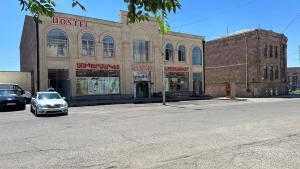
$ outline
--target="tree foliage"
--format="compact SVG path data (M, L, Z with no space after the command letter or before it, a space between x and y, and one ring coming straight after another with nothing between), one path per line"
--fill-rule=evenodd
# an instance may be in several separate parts
M161 33L165 33L170 30L170 26L168 22L168 14L172 13L176 13L177 9L180 9L181 7L179 0L124 0L128 7L128 23L134 23L144 21L149 21L150 15L153 14L160 25L160 29ZM52 17L54 14L55 8L57 5L55 0L18 0L20 3L21 10L29 11L34 16L42 15ZM72 0L71 4L73 8L74 7L79 6L82 10L86 10L84 6L80 2L76 0Z

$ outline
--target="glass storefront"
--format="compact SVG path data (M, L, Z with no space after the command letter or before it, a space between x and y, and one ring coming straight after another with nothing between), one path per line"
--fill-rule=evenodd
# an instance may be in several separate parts
M166 76L168 79L169 88L168 88L170 92L181 91L188 91L189 89L189 84L188 86L189 78L189 73L187 72L168 72Z
M76 92L78 96L83 95L103 95L116 94L120 94L120 70L99 70L81 69L77 69L76 72L76 79L77 77L76 86Z

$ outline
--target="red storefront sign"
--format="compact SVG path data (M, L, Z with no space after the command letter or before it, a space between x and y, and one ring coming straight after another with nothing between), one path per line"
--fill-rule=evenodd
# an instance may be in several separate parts
M132 70L135 71L151 71L151 69L152 69L150 65L142 64L134 64L136 65L132 65Z
M169 72L189 72L189 67L166 67L166 71Z
M83 21L78 20L69 18L66 18L55 16L53 17L52 18L52 24L57 25L76 26L74 27L86 28L88 27L88 23Z
M120 68L121 67L117 64L101 64L85 63L77 63L77 69L94 69L109 70L119 70Z

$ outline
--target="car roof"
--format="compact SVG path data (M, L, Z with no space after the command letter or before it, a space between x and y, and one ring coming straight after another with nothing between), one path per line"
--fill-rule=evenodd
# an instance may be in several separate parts
M0 85L4 84L5 85L17 85L19 84L9 83L0 83Z
M42 92L37 92L38 94L47 93L59 93L55 91L40 91Z

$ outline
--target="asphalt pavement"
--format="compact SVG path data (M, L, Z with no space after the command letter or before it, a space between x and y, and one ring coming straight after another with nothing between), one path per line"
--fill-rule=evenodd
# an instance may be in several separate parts
M0 112L0 169L14 169L18 168L27 169L93 168L98 169L237 169L299 169L300 163L300 99L294 98L264 98L265 99L229 100L212 100L190 101L168 103L164 106L158 103L148 104L126 104L80 107L70 107L68 116L54 116L36 117L29 112L29 107L24 111Z

